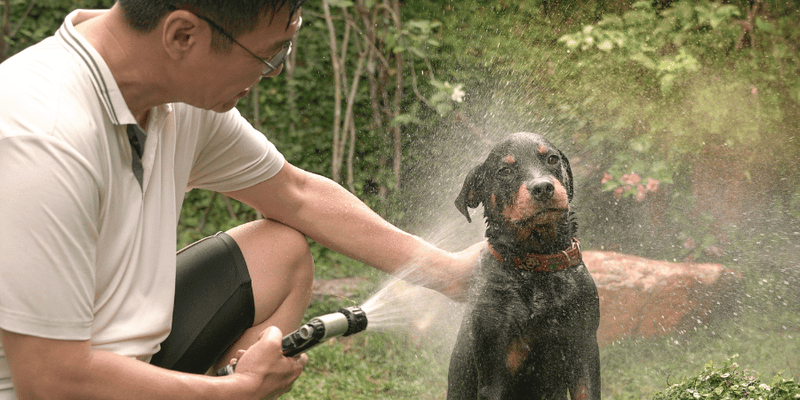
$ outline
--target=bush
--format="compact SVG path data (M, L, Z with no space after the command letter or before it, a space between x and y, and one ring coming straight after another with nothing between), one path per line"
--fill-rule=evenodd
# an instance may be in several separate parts
M710 362L706 364L704 370L696 376L671 386L664 391L656 394L653 400L706 399L795 399L800 398L800 385L792 379L785 379L779 374L772 378L769 384L762 382L760 378L755 372L747 370L739 370L739 365L734 361L739 355L734 355L719 366L715 366Z

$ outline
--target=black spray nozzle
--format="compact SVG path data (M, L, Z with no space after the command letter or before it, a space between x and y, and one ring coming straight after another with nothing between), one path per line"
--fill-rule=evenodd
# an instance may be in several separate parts
M362 331L367 328L368 322L366 314L360 307L353 306L346 308L342 308L336 311L346 316L348 323L348 328L346 332L341 335L343 336L348 336Z
M340 309L336 312L314 318L295 331L283 337L282 342L282 349L285 356L293 356L302 353L328 339L340 336L348 336L365 330L368 324L366 313L359 307L353 306ZM231 364L217 371L217 376L233 374L236 364Z
M347 336L363 331L367 326L367 320L366 315L361 308L354 306L340 309L335 313L328 314L314 318L297 330L285 336L282 342L282 349L285 356L293 356L301 353L332 337Z

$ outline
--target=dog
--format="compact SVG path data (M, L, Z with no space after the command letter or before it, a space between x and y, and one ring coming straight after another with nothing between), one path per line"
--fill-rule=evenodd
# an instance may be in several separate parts
M600 364L596 333L599 323L599 302L597 288L581 258L580 244L575 237L577 226L570 206L573 195L573 178L568 158L541 135L523 132L511 135L492 149L485 161L470 171L455 202L456 208L471 222L469 210L483 204L486 223L487 249L483 251L470 291L470 307L463 320L450 361L447 400L476 399L566 399L568 391L571 399L600 399Z

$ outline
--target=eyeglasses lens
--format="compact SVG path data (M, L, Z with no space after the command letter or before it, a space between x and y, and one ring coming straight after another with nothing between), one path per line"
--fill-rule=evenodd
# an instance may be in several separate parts
M291 53L292 49L292 42L287 42L282 49L274 56L269 60L267 64L262 71L262 75L266 75L270 73L279 67L285 60L287 56Z

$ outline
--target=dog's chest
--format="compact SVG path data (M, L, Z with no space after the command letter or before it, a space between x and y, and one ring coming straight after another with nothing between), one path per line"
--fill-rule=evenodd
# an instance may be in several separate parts
M591 293L591 278L587 279L588 273L585 266L581 265L564 270L552 272L536 272L523 270L500 262L487 253L481 259L479 272L473 286L472 302L477 309L485 310L492 309L503 313L518 314L519 319L535 318L539 315L569 315L581 308L585 302L579 300Z

